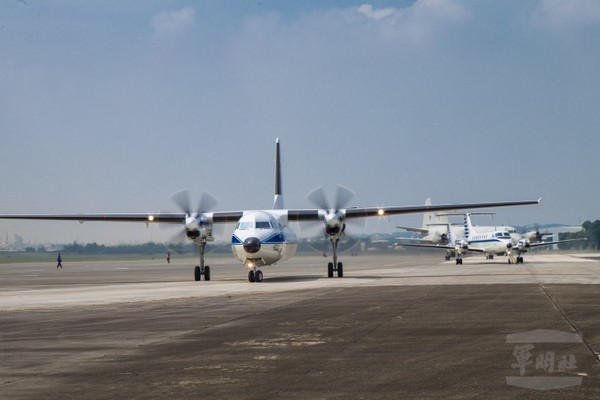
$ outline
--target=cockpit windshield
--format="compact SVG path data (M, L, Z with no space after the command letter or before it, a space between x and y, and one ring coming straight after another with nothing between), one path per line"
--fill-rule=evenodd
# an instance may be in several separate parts
M240 230L259 229L270 229L273 227L271 221L266 220L268 221L240 221L237 226L236 229Z
M236 229L241 230L248 230L253 228L253 221L240 221L237 226Z
M256 221L256 229L270 229L271 227L270 221Z

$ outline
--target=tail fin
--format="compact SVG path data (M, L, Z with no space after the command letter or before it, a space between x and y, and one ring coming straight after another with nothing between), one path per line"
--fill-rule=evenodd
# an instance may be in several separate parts
M470 237L473 232L473 227L471 222L470 213L465 213L464 218L464 229L465 239L470 242Z
M454 231L453 233L452 227L450 223L448 223L447 226L447 232L448 244L453 245L455 245L456 241L456 237L454 235Z
M280 150L279 137L276 140L275 165L275 189L273 209L283 209L284 205L283 201L282 188L281 173Z
M422 229L428 231L430 226L441 225L448 225L448 215L439 215L433 212L427 212L423 214ZM425 201L426 206L433 204L431 198L427 198Z

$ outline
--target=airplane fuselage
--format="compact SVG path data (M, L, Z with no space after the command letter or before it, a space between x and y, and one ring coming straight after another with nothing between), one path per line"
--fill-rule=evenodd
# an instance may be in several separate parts
M470 236L468 242L468 249L481 251L487 254L501 254L507 252L512 245L512 239L510 234L508 231L502 230L503 231L485 232L478 232Z
M231 244L233 255L249 269L272 264L285 260L293 256L297 249L297 236L284 219L284 213L273 210L267 211L256 211L246 212L239 221L231 237Z

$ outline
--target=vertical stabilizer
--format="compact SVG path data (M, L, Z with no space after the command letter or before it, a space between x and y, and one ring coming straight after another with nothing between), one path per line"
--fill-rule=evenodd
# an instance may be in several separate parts
M448 225L448 219L447 215L439 215L433 212L427 212L423 214L422 230L427 230L431 229L431 226L442 225ZM425 201L425 206L431 206L432 202L431 198L427 198Z
M447 232L448 244L453 245L455 245L457 241L457 239L454 234L454 232L450 223L448 223L447 226Z
M464 228L465 240L470 241L471 236L474 232L473 231L473 227L471 222L470 213L465 213L464 218Z
M284 205L283 200L282 190L281 173L280 150L279 138L276 139L275 164L275 188L273 209L283 209Z

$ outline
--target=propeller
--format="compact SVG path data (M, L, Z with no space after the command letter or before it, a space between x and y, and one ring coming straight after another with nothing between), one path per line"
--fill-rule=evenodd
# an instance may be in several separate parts
M323 187L317 187L305 197L310 201L319 209L319 213L322 215L325 226L326 234L331 236L341 234L345 228L343 209L348 205L355 195L351 190L343 186L337 185L336 188L335 198L333 203L329 202L324 190Z
M202 192L198 205L195 209L192 209L189 191L183 190L172 195L172 200L176 203L180 210L190 216L194 215L198 215L202 212L210 211L215 208L218 202L213 196L206 192Z
M175 237L180 238L184 233L188 239L195 240L201 237L207 237L212 235L212 227L204 218L203 213L210 211L215 208L218 203L216 199L213 196L206 192L202 192L202 193L196 207L192 209L191 197L188 190L183 190L172 195L171 198L181 211L186 213L184 229Z

